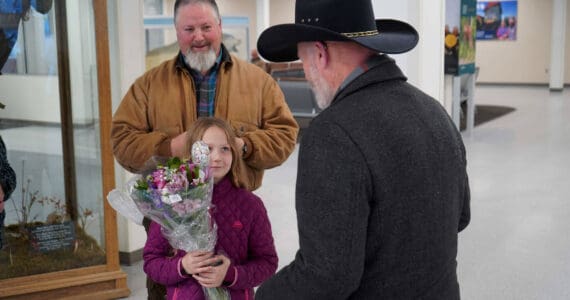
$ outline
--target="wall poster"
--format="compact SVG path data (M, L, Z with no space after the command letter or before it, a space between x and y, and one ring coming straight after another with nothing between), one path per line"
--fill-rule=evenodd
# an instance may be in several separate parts
M516 0L504 1L481 1L477 0L477 33L476 38L479 40L516 40L517 32L517 14L518 4Z
M445 65L444 70L446 74L450 74L457 75L475 73L475 35L477 23L476 20L476 0L446 0L446 18L444 46L445 52Z

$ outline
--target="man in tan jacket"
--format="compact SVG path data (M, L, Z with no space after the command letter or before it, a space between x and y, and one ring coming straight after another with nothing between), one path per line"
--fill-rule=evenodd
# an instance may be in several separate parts
M177 0L174 7L174 20L180 52L176 57L148 71L135 81L125 96L114 115L111 136L115 158L123 167L132 172L141 172L145 167L145 163L155 156L180 156L184 154L187 138L185 132L199 116L214 116L227 120L236 132L247 169L246 175L239 182L253 191L261 185L264 169L275 167L284 162L293 151L298 133L298 126L284 100L284 96L277 83L263 70L230 54L222 43L221 19L215 0ZM148 281L149 299L163 299L164 291L159 288L157 292Z
M275 167L284 162L294 149L298 131L298 126L285 102L283 94L275 81L261 69L230 54L221 42L222 34L219 14L215 2L200 0L175 1L175 23L180 52L176 57L150 70L136 80L124 97L114 116L111 135L115 159L130 172L140 172L151 156L182 156L186 139L184 133L199 116L214 116L227 120L236 131L248 171L248 186L253 190L260 186L264 169ZM206 108L206 113L201 111L202 106Z

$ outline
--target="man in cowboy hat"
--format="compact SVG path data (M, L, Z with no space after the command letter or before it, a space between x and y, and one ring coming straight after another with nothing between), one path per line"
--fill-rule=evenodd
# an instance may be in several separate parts
M417 32L408 24L394 20L375 20L370 0L296 0L295 24L284 24L271 27L261 34L257 46L260 55L270 61L284 62L301 59L306 76L323 111L313 120L304 134L299 151L296 191L296 206L300 247L293 262L259 287L255 299L460 299L456 268L458 232L466 227L470 219L470 200L465 151L461 136L444 109L437 101L406 82L406 78L387 54L405 52L413 48L418 40Z

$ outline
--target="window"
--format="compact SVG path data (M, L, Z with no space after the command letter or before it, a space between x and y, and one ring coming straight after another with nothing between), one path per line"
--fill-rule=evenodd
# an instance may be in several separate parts
M0 46L4 51L11 48L10 54L3 66L0 66L2 74L56 75L57 73L56 43L54 10L50 9L41 13L35 9L43 1L34 1L28 12L21 15L16 19L14 25L17 27L3 27L2 29L7 39ZM1 11L6 7L0 7Z

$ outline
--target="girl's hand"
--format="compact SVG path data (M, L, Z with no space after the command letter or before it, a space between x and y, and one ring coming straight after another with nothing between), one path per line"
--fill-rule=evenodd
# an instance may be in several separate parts
M209 267L209 262L213 255L213 252L201 251L193 251L187 253L182 259L181 263L186 273L191 274L191 275L207 271Z
M217 287L221 286L225 277L227 272L230 265L230 259L223 255L216 255L206 261L210 263L210 265L206 271L201 271L198 273L192 275L194 279L198 281L202 286L210 288Z

